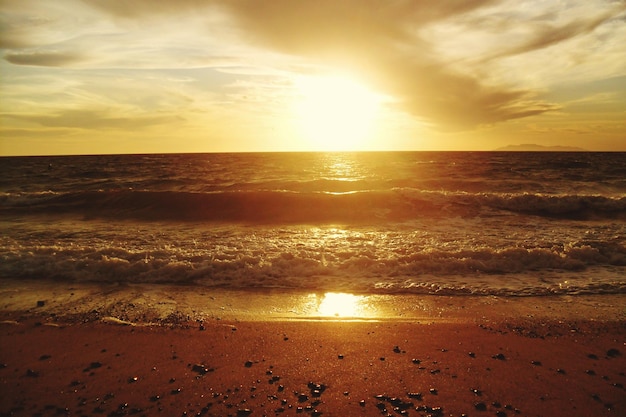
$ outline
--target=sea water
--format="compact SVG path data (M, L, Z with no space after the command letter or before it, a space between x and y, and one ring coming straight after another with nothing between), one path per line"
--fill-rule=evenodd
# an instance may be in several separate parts
M478 152L377 152L369 153L257 153L12 157L0 158L0 278L81 282L162 283L241 290L278 288L293 291L332 291L367 294L414 293L424 294L520 296L562 294L613 294L626 292L626 153Z

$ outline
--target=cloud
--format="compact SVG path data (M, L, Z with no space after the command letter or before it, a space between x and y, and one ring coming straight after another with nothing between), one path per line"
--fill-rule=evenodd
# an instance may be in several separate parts
M383 91L396 97L404 110L445 130L459 130L543 113L555 109L555 105L536 100L532 91L487 84L476 74L455 66L436 53L428 36L429 27L436 23L461 16L474 10L491 5L492 1L450 1L428 2L404 1L387 2L369 1L335 1L295 2L288 0L266 2L238 1L224 2L225 7L235 18L248 40L281 52L308 58L313 62L331 67L343 68L360 75Z
M521 42L487 57L487 59L492 59L521 54L534 51L552 46L582 35L590 33L603 24L617 18L620 14L626 10L626 4L621 4L609 10L573 17L566 21L561 23L548 23L543 21L533 22L524 22L532 29L532 33L521 39Z
M35 51L33 52L28 52L6 53L4 57L5 60L13 64L20 65L39 66L60 67L78 63L83 61L87 58L78 53L50 52L43 52Z
M141 128L165 123L180 122L182 119L176 116L156 116L122 117L112 115L105 111L93 110L60 110L51 115L40 114L34 115L18 115L8 114L4 117L21 120L27 122L34 123L42 126L56 128L76 128L93 130L106 129L120 129L124 130Z
M243 0L83 0L72 2L3 2L10 16L0 37L10 49L4 55L5 61L15 65L81 68L86 69L161 69L212 68L239 75L246 81L257 80L265 74L285 76L291 72L324 70L351 73L381 92L394 97L396 106L439 130L467 130L478 126L527 117L557 110L561 107L544 99L536 85L530 85L525 64L532 68L540 80L560 74L563 59L544 64L525 59L525 54L562 45L569 40L595 32L615 21L626 8L625 2L582 1L523 3L513 0L441 0L437 1L399 0L327 0L307 1L279 0L265 1ZM46 123L69 123L69 112L40 120ZM97 124L103 120L124 126L124 118L101 115L92 120ZM594 64L584 60L582 64L592 72ZM103 83L103 89L115 89ZM89 120L88 113L80 118Z

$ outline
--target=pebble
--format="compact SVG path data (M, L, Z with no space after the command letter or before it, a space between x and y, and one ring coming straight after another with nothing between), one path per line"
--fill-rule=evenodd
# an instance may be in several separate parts
M253 362L249 360L245 362L244 365L244 366L248 368L252 367L253 363Z
M99 368L103 365L99 362L91 362L91 363L88 367L83 370L83 372L86 372L95 369Z
M534 360L530 362L532 363L530 364L537 366L542 366L542 363L539 361Z
M606 356L610 358L615 358L613 357L621 356L621 352L618 349L612 348L606 352Z
M414 364L420 364L421 362L421 360L414 358L412 360L413 365Z
M475 409L479 411L486 411L487 409L487 408L486 404L482 402L479 402L474 404Z
M192 368L192 371L197 373L201 375L204 375L209 372L214 371L214 369L213 368L209 368L202 364L194 364Z
M474 388L469 390L472 392L477 396L482 396L482 391L478 389L476 389Z
M506 360L506 358L504 354L500 353L497 354L492 356L492 358L499 360Z

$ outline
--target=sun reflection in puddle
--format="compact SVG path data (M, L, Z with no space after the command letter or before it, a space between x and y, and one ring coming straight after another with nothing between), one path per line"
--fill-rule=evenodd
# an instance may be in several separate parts
M318 303L316 314L322 317L351 318L371 318L375 316L374 312L369 304L366 296L357 295L346 293L328 292L323 295L318 297Z

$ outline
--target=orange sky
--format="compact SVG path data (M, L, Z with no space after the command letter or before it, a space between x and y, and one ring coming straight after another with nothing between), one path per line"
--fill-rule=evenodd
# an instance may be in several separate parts
M626 2L602 0L538 1L501 0L379 1L368 0L266 1L226 0L54 0L0 0L0 155L183 152L338 150L489 150L510 144L534 143L547 146L577 146L589 150L626 150Z

